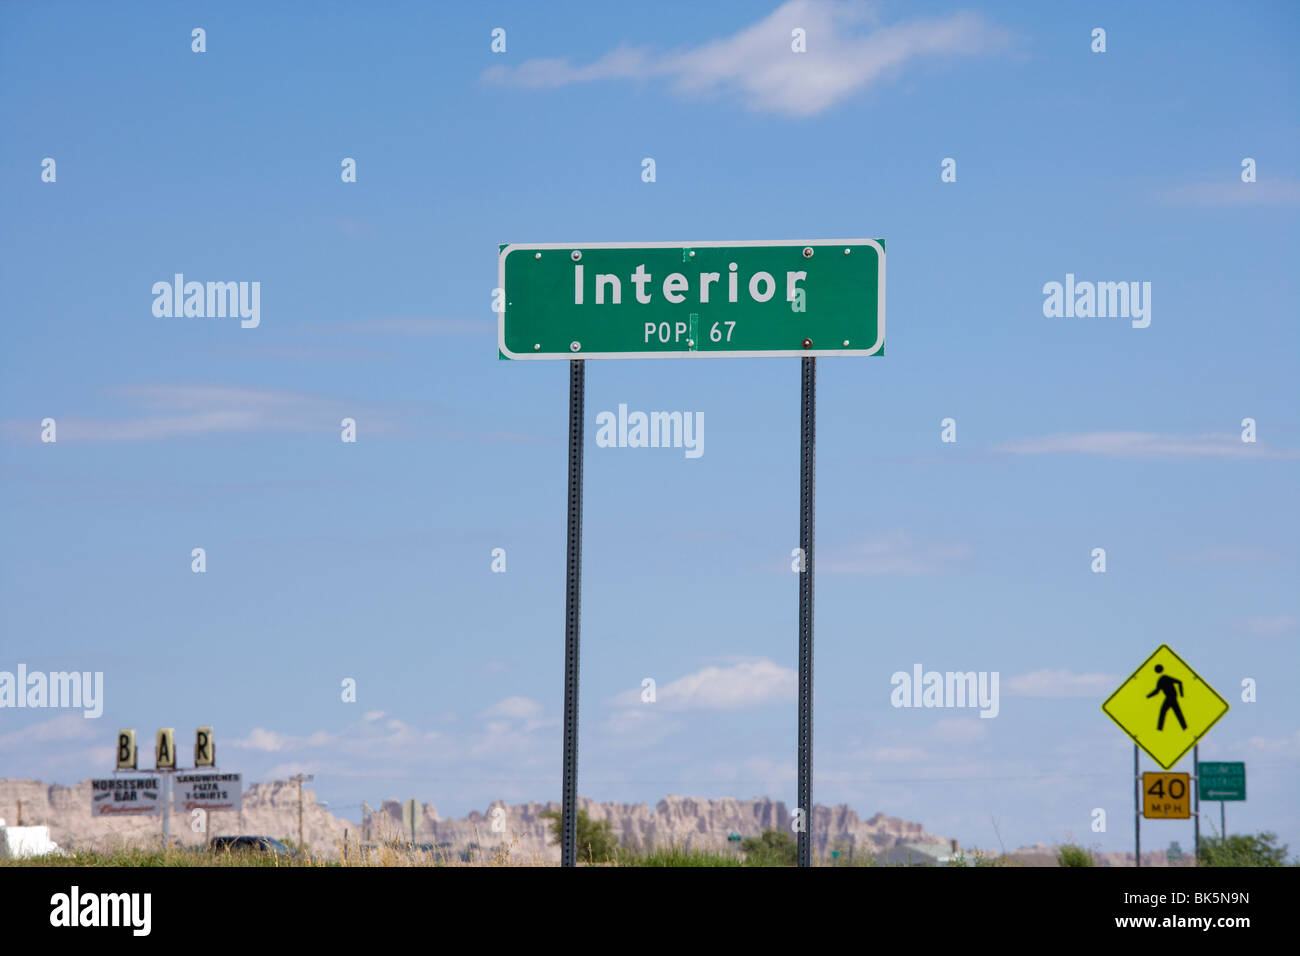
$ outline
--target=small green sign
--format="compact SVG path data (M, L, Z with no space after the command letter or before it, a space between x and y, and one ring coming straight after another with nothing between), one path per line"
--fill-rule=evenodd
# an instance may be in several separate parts
M865 355L884 355L885 250L883 239L672 243L505 244L499 247L499 358L507 359L668 358Z
M1245 762L1203 762L1198 764L1198 775L1199 797L1203 800L1234 801L1245 801L1246 795Z

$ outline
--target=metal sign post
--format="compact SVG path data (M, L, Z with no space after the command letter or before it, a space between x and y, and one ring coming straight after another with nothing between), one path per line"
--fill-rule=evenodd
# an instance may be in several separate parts
M799 541L803 559L802 572L799 576L798 707L798 768L797 799L803 818L797 841L797 863L801 868L812 865L813 688L813 617L815 445L816 399L816 357L801 358L800 524Z
M1141 867L1140 844L1141 798L1140 794L1141 786L1141 776L1139 768L1139 748L1135 742L1134 747L1134 784L1135 806L1135 866Z
M580 623L584 408L585 404L585 372L583 360L571 360L570 365L569 449L566 590L565 662L561 828L561 866L576 867L577 833L577 769Z
M1194 866L1200 866L1200 856L1199 852L1200 840L1199 830L1200 830L1199 811L1200 783L1199 744L1195 744L1193 752L1193 775L1194 797Z
M163 793L162 797L163 805L163 839L164 853L170 847L171 814L172 795L171 788L171 770L156 770L163 776Z

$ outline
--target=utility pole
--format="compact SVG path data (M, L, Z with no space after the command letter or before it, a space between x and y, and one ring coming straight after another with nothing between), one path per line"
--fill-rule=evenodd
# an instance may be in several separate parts
M302 783L314 780L314 775L299 773L290 778L290 782L296 782L298 786L298 847L300 852L304 850L303 827Z

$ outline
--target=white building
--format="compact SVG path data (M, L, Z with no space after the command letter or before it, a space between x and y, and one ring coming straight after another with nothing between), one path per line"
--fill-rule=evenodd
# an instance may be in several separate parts
M57 844L50 840L50 832L48 826L5 826L5 821L0 818L0 858L19 858L37 856L59 852Z

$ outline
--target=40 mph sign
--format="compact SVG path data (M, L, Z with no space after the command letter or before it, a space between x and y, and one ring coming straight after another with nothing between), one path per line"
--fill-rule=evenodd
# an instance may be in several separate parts
M884 355L885 248L883 239L668 243L506 244L499 247L499 284L504 300L500 305L498 344L501 359L581 359L868 355Z

